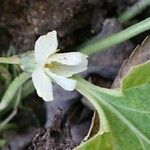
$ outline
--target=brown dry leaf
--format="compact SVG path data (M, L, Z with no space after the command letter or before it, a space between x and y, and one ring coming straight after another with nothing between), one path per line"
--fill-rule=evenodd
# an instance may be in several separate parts
M86 141L95 135L99 130L100 122L98 114L95 110L92 118L92 119L90 128L87 135L86 136L83 140Z
M114 81L112 85L112 88L118 88L120 87L121 79L128 73L131 68L131 67L145 62L150 59L150 37L147 37L142 43L142 44L137 46L130 56L129 59L126 60L123 64L119 72L119 74Z

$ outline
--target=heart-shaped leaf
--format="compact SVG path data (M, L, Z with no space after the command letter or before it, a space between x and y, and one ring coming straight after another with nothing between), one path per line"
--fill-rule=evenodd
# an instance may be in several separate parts
M103 110L108 121L108 122L107 126L111 128L110 129L107 133L104 129L104 133L102 134L97 133L94 138L81 145L81 149L90 149L92 143L94 149L101 149L106 150L104 149L125 150L132 150L136 148L136 150L140 150L144 149L148 150L150 146L150 116L149 118L150 112L150 94L149 96L150 88L150 84L147 83L136 87L125 90L123 94L121 94L120 90L111 90L100 88L82 79L78 79L78 85L77 90L81 92L93 105L96 108L100 118L100 131L101 129L101 124L106 121L102 117L101 119L101 114L99 110L103 109ZM109 144L105 143L105 140L108 140ZM101 142L101 137L103 140L103 142ZM109 137L109 141L107 138Z

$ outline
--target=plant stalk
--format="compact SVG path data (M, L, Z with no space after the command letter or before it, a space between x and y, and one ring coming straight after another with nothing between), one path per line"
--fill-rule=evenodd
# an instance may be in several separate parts
M127 11L126 11L120 16L119 16L118 20L123 23L131 19L141 12L143 10L150 5L150 0L141 0L139 1L133 6L127 9Z
M129 39L145 31L150 30L150 17L146 19L126 29L118 33L112 35L101 40L95 42L82 48L77 51L79 51L83 53L88 54L88 55L94 53L99 52L105 49L120 43Z
M17 56L13 56L11 57L0 57L0 63L9 64L20 64L20 60Z

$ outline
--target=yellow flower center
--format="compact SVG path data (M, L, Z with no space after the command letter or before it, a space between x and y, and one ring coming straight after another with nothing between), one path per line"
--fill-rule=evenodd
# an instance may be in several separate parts
M54 67L54 64L45 64L45 68L49 68Z

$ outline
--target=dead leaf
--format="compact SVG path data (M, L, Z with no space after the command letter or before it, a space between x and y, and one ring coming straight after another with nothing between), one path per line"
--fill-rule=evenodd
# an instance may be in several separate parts
M150 37L147 37L142 43L142 44L137 46L132 53L129 58L129 59L126 60L123 64L119 72L119 74L114 81L112 85L112 88L119 88L120 86L121 79L127 74L132 67L133 66L143 63L150 59Z

